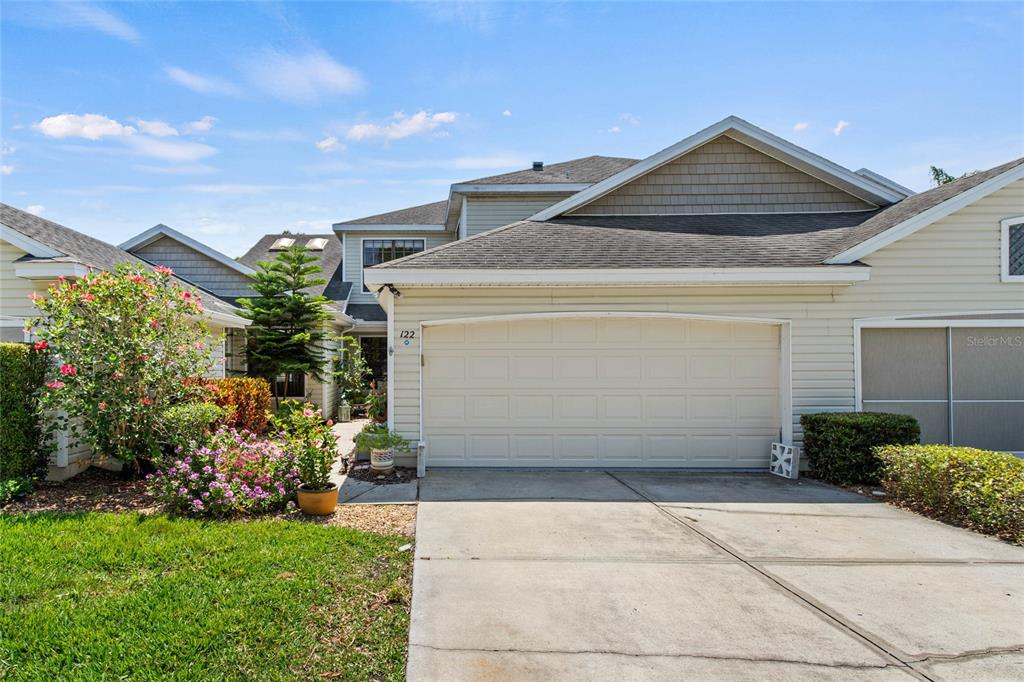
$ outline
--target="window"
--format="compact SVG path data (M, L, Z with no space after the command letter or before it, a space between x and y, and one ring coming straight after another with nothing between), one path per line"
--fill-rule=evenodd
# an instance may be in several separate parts
M387 379L387 337L362 337L360 340L360 345L363 357L371 373L372 380L378 381Z
M327 238L315 238L308 241L306 245L307 249L314 251L323 251L328 242Z
M296 241L292 238L283 237L276 239L270 248L271 251L283 250L293 245Z
M383 263L423 251L425 247L423 239L363 239L362 244L362 264L364 268ZM363 291L368 293L368 289L364 284Z
M1001 281L1015 281L1024 282L1024 216L1018 216L1001 221Z
M305 375L302 373L294 373L294 372L278 376L276 383L276 392L278 396L285 397L305 397Z

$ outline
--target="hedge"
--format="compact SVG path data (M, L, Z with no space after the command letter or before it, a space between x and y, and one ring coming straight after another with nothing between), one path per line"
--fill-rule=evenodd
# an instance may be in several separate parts
M878 448L876 453L883 463L882 481L892 501L929 516L1024 544L1024 461L1010 454L963 447L936 445L913 445L909 446L890 446Z
M192 445L205 445L211 434L219 425L228 421L232 415L233 407L221 407L215 404L206 402L194 402L174 405L163 410L159 422L162 443L172 452L179 448L185 449Z
M48 359L44 352L37 351L27 344L2 342L0 346L0 437L0 479L10 479L33 476L42 473L46 465L46 453L44 431L38 417L36 392L43 386Z
M873 451L876 446L915 444L919 442L920 430L917 420L913 416L896 414L865 412L847 413L819 413L802 415L800 421L803 428L803 450L808 462L810 476L838 485L855 484L878 484L881 463Z
M214 380L213 402L223 408L234 409L225 421L225 425L233 428L249 430L255 433L261 433L265 430L268 419L271 396L269 381L261 378L247 377L233 377Z

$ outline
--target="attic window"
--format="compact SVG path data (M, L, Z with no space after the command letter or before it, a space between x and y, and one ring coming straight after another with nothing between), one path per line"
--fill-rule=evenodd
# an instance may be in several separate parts
M327 238L314 238L307 242L306 246L309 250L318 251L323 251L328 242Z
M278 239L274 242L270 248L271 251L276 251L283 250L291 246L295 243L295 239L283 237Z
M1018 216L1001 221L1001 281L1024 282L1024 216Z

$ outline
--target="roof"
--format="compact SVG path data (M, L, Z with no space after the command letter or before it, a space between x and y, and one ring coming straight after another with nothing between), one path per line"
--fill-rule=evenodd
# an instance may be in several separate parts
M383 308L378 304L350 304L346 309L346 314L353 318L366 322L377 321L387 321L387 315Z
M978 172L914 195L886 208L847 234L829 257L844 252L910 220L957 198L1019 167L1024 166L1024 158L1020 158L984 171ZM944 217L939 215L934 220Z
M460 182L464 185L477 184L528 184L595 183L605 179L637 163L637 159L594 155L547 165L540 171L528 169Z
M444 225L447 214L448 201L444 200L397 210L389 212L341 222L333 224L336 226L351 225Z
M73 263L101 270L111 270L118 264L127 263L152 269L152 265L118 247L54 222L39 217L0 202L0 222L21 234L63 255L51 258L25 257L25 261L39 262L43 261ZM205 307L212 312L236 316L237 309L208 290L176 276L179 282L209 294L204 300Z
M878 213L874 211L837 213L733 214L653 216L585 216L544 221L520 221L513 224L379 265L373 269L554 269L803 267L821 265L850 231Z
M215 261L243 274L249 275L253 273L253 269L206 245L164 224L158 224L122 243L119 247L126 251L132 252L164 237L174 240Z
M310 287L307 292L313 295L322 295L333 301L347 301L352 283L343 281L342 272L342 246L340 238L335 233L315 234L276 233L263 235L238 261L249 267L256 268L259 261L273 261L280 251L272 251L271 246L282 237L294 238L296 245L305 245L312 239L320 238L328 240L322 251L307 251L309 255L318 257L318 263L323 271L319 276L327 280L327 284Z

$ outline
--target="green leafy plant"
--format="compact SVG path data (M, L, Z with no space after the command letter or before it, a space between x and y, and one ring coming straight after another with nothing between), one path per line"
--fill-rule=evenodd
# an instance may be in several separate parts
M162 442L167 445L172 452L183 450L207 444L210 437L232 412L233 408L222 408L213 403L203 402L193 402L175 405L164 409L161 414L159 425Z
M359 433L354 438L354 443L356 451L364 455L368 455L371 448L371 443L376 442L373 440L377 435L388 432L386 424L374 422L367 422Z
M337 384L341 399L351 402L366 392L368 387L369 368L363 354L358 340L350 336L342 336L341 341L341 350L334 360L334 368L332 373Z
M18 478L0 479L0 506L16 500L32 492L34 486L32 478L28 477L16 477Z
M44 346L36 348L27 344L17 343L0 343L0 480L28 477L40 474L46 467L46 439L39 415L39 393L44 384L48 359Z
M369 395L366 402L367 416L375 422L382 423L387 420L387 395L385 391L377 390L372 390Z
M910 445L906 446L887 446L876 449L876 454L883 464L882 483L893 501L919 512L947 522L968 527L1024 545L1024 461L1010 454L969 448L938 445Z
M355 440L357 447L362 445L371 450L394 450L397 452L407 452L411 449L409 441L395 432L385 428L381 430L365 431L358 434Z
M312 404L286 400L272 421L273 426L279 430L286 444L285 447L292 453L302 486L305 490L314 491L330 490L333 486L330 480L331 466L337 458L337 437L330 431L330 423L323 420L320 410Z
M59 362L50 365L46 390L41 393L41 409L56 416L51 428L67 428L74 441L85 441L100 456L112 456L132 465L138 457L154 458L160 451L158 426L161 410L174 403L190 400L202 394L202 387L195 377L212 368L210 331L202 318L203 306L199 294L178 285L169 268L158 267L151 270L122 263L112 272L91 273L76 281L61 279L50 287L47 297L34 297L41 316L30 323Z
M881 463L873 451L876 446L889 445L915 444L919 441L920 429L917 421L913 416L883 413L856 412L852 413L819 413L802 415L800 421L803 428L803 448L808 460L810 474L814 477L833 484L874 484L878 482Z
M314 375L320 382L325 380L328 347L326 343L332 336L325 324L331 318L326 308L328 301L325 297L310 295L309 288L325 284L327 280L313 276L323 270L303 245L294 245L284 250L272 261L259 261L251 287L259 296L239 299L241 315L253 321L247 332L244 352L249 375L267 378L271 383L276 407L279 403L276 376L293 372Z

